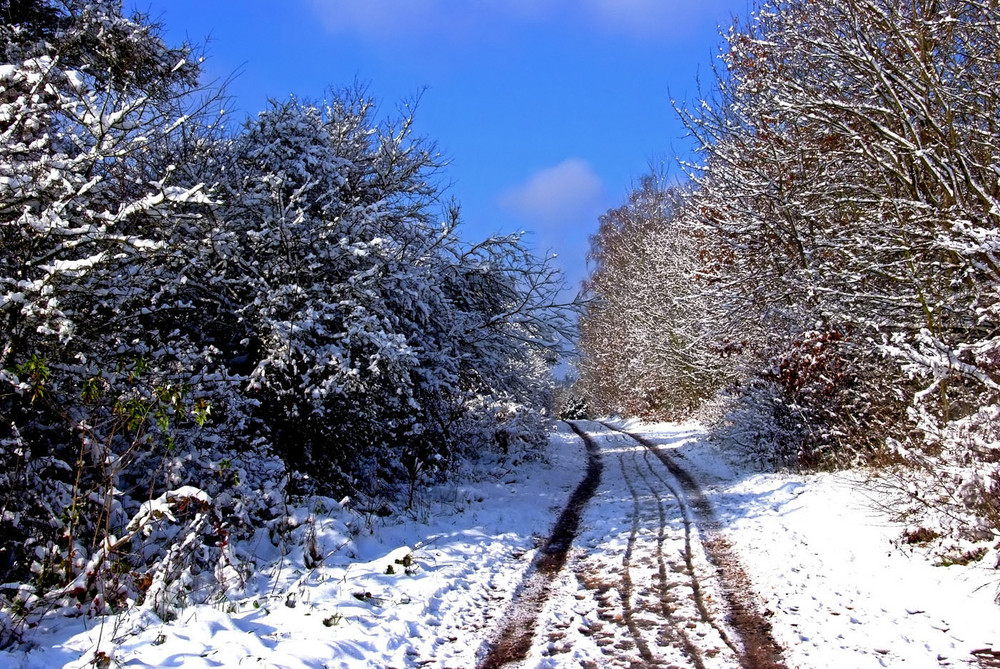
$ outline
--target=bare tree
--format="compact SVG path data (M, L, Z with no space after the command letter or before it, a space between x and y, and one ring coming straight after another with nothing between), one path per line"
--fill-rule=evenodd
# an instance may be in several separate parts
M996 228L1000 220L997 143L1000 6L969 0L829 0L810 2L763 2L753 19L730 30L713 94L699 106L679 109L692 134L699 140L703 162L688 165L696 190L687 213L732 254L730 267L719 267L718 285L727 285L738 327L754 333L759 379L781 389L773 408L799 421L795 436L809 451L845 455L903 448L915 425L944 460L987 461L995 456L980 444L995 442L998 369ZM997 473L983 471L966 497L981 507L998 486Z
M664 187L661 176L646 176L626 204L603 215L598 233L591 240L592 273L586 287L592 301L581 323L582 376L595 409L649 417L677 419L687 416L729 379L730 370L717 309L710 308L704 271L708 258L701 236L683 220L684 198L680 189Z

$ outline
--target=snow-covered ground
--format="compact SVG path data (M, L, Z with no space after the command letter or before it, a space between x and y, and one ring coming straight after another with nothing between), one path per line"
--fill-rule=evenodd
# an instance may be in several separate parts
M584 472L584 444L563 426L553 435L546 459L511 470L506 476L440 487L425 496L410 517L377 523L374 532L348 538L344 523L363 520L340 508L295 514L299 527L284 559L276 559L247 583L239 596L186 610L178 619L166 624L147 611L107 620L53 619L28 635L35 648L0 653L0 667L84 667L100 652L113 666L206 667L473 667L521 583L542 540ZM897 540L902 529L861 490L859 475L794 475L753 473L736 464L703 439L698 425L630 425L630 429L671 444L671 454L701 482L770 622L788 667L829 668L968 666L973 649L1000 648L1000 608L994 602L1000 576L993 564L938 567ZM582 538L622 523L620 506L595 500L585 514ZM557 624L563 630L582 628L575 616L589 615L567 604L566 610L546 612L539 625ZM528 666L558 666L561 661L585 662L580 652L565 647L557 657L530 655ZM304 548L313 542L324 564L307 569ZM576 547L578 559L590 559L596 540ZM574 637L547 630L550 643L570 643ZM255 551L264 556L275 548L263 537ZM564 573L556 587L581 589ZM583 595L565 596L562 601L583 601Z
M890 499L874 494L860 472L807 475L749 473L704 440L690 440L675 451L680 463L702 483L752 583L761 606L769 612L776 640L784 650L786 666L805 669L834 668L970 666L972 650L1000 649L1000 608L995 601L1000 581L995 557L967 566L934 566L934 559L899 540L905 525L891 520ZM678 425L667 424L634 428L659 441L677 433Z

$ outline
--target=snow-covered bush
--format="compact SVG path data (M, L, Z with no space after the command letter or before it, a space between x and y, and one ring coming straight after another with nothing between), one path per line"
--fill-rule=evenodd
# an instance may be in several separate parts
M586 399L582 394L568 391L562 395L558 413L559 418L563 420L584 420L591 417L591 413Z
M198 60L188 47L169 48L143 16L126 17L116 0L32 0L4 5L0 39L0 523L0 646L48 611L98 615L137 604L154 607L162 618L224 590L239 589L246 568L236 544L268 527L280 538L290 496L297 492L368 493L395 502L483 450L513 459L525 456L545 435L543 420L551 411L551 365L569 330L569 305L559 304L561 278L548 261L533 258L518 237L497 237L473 245L458 239L458 208L443 202L435 174L444 164L431 143L414 136L412 109L378 122L373 100L358 90L341 91L324 104L276 103L234 133L222 126L216 99L200 97Z
M764 467L774 467L797 466L800 458L800 446L804 440L804 433L808 428L797 409L789 404L778 383L757 378L744 387L734 387L730 393L720 393L716 400L720 405L716 423L713 427L712 436L727 448L732 450L748 461Z
M921 430L923 441L908 444L895 443L897 450L906 465L917 468L920 485L898 485L898 489L912 499L911 507L917 510L933 509L940 532L968 541L995 541L1000 534L1000 407L989 405L964 418L951 421L942 426L937 418L914 410L914 418ZM905 479L907 470L897 470Z
M195 568L207 540L228 529L181 522L175 531L144 534L133 527L147 501L192 484L212 502L211 515L230 527L247 517L246 503L274 473L245 476L238 486L231 476L217 476L220 462L241 460L229 447L244 421L236 380L214 362L217 351L190 324L197 311L190 298L206 289L197 258L206 248L195 222L209 202L200 185L178 183L174 149L197 122L197 66L189 48L169 49L145 20L122 16L120 2L36 2L11 4L0 27L0 306L0 580L0 606L12 619L11 631L51 609L103 613L143 599L152 583L167 578L162 557L182 551L186 568Z
M317 488L381 494L398 482L407 482L411 492L423 476L447 469L462 442L454 432L467 413L482 410L482 398L508 394L531 412L543 407L548 380L523 372L525 359L558 345L565 321L555 300L560 278L547 264L535 261L516 238L494 238L469 246L457 237L458 211L445 206L433 178L443 162L431 143L412 135L413 111L405 107L399 119L376 120L374 101L356 88L334 93L322 105L292 101L274 105L247 123L241 135L223 148L231 158L219 162L222 205L217 213L227 226L223 280L235 295L239 319L225 348L245 350L249 392L268 437L291 468L308 472ZM502 422L503 411L492 411L486 422Z

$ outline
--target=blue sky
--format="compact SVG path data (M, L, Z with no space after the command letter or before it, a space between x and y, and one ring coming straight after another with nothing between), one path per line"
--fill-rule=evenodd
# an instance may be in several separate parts
M462 204L465 237L474 241L491 234L527 230L537 250L555 252L571 283L584 278L587 237L595 231L600 213L623 202L631 185L653 164L671 164L675 156L691 150L669 101L695 98L698 75L707 85L720 43L717 26L729 27L734 16L747 16L749 0L281 0L126 0L126 9L143 11L164 24L168 41L207 42L206 77L221 80L239 72L228 88L239 116L263 110L269 98L322 99L326 90L362 82L380 102L382 115L393 115L398 103L422 93L417 113L417 132L434 140L451 162L446 174L451 194Z

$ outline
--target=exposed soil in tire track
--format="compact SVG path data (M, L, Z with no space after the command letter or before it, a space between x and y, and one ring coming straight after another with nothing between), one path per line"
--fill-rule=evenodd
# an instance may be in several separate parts
M488 650L482 662L478 665L479 669L495 669L508 663L524 659L530 649L538 617L548 597L552 581L565 564L573 539L577 532L581 515L585 506L595 493L600 483L603 465L597 445L585 436L575 424L567 423L586 443L588 458L586 475L574 491L545 544L535 559L527 578L504 617L506 622L488 646Z
M679 483L696 518L691 520L685 513L685 521L687 545L685 553L697 605L703 618L713 626L737 655L742 669L783 669L781 650L773 638L770 624L747 598L746 590L747 578L727 541L721 536L719 524L707 498L693 477L670 457L659 445L643 437L607 423L599 422L607 428L625 435L639 443L658 458ZM742 649L732 643L721 629L710 617L704 603L693 567L690 540L690 524L695 520L704 535L701 543L708 559L718 571L722 582L722 589L729 611L728 621L742 642ZM660 479L681 502L682 497L666 480Z
M659 582L658 603L658 611L668 624L663 631L668 640L675 644L679 642L682 649L696 669L705 669L701 654L685 632L682 625L675 617L669 603L669 591L673 585L668 578L664 548L667 538L667 515L663 500L655 486L651 485L638 463L638 457L635 451L630 451L630 455L635 471L656 501L658 515L656 548L657 578ZM628 474L625 465L625 454L619 455L623 477L634 501L634 509L633 532L630 538L630 550L635 538L638 525L640 509L640 497L634 483ZM645 645L638 630L630 626L630 630L642 649ZM654 664L655 660L648 651L644 657L650 664ZM626 578L630 578L628 572L630 567L626 564L624 569ZM690 568L690 557L687 562Z
M636 612L633 604L634 590L631 576L632 562L640 527L640 498L633 483L628 475L623 454L619 454L619 463L623 477L631 495L633 503L632 522L622 565L621 588L620 587L624 621L629 631L643 660L650 665L655 664L655 659L636 622Z

